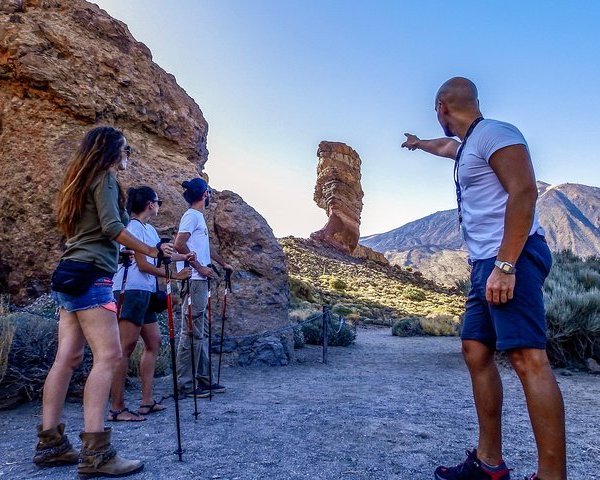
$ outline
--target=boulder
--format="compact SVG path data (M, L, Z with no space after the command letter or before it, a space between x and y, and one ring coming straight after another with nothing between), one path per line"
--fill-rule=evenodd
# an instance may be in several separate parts
M266 221L238 195L230 191L216 192L206 213L212 250L217 249L220 254L235 270L232 276L232 292L228 294L224 335L227 345L223 350L230 353L228 362L245 365L255 359L260 363L287 364L293 354L293 334L288 316L289 294L286 260L283 250ZM214 334L220 337L224 289L224 271L222 276L214 283L212 298ZM252 353L275 343L279 345L271 350L276 359L272 362L264 362L264 356ZM281 331L278 336L265 332Z
M127 170L118 176L123 187L148 185L156 189L164 203L155 225L161 234L173 233L186 206L181 194L183 180L206 174L208 125L198 105L177 83L175 78L153 62L150 49L134 39L125 24L111 17L96 5L82 0L61 1L55 0L0 0L0 292L10 293L13 301L23 303L48 291L50 275L61 253L62 239L56 227L54 201L67 164L86 131L97 124L110 124L122 129L135 151ZM286 268L282 252L265 220L233 193L222 192L209 213L215 232L213 248L232 256L237 270L235 278L238 290L230 299L231 316L244 333L288 325Z

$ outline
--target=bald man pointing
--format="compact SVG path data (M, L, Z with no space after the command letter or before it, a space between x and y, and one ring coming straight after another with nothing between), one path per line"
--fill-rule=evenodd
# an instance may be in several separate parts
M502 457L501 418L503 393L501 380L494 358L495 350L505 351L522 384L538 450L538 473L525 478L529 480L566 480L565 426L563 400L546 353L546 331L542 287L551 266L552 258L536 213L537 190L534 173L526 141L518 129L511 124L484 118L480 112L477 87L467 78L456 77L449 80L440 87L435 99L435 112L447 138L423 140L409 133L402 146L410 150L419 149L436 155L453 159L460 228L468 250L471 266L471 289L468 296L461 339L464 358L470 373L479 426L478 447L468 454L466 461L454 467L438 467L435 472L436 480L510 480L510 473Z

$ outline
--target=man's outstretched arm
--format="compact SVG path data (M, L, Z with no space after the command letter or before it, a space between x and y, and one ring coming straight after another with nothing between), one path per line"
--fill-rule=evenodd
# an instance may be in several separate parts
M440 138L428 140L422 140L410 133L404 133L407 138L401 147L406 148L412 151L419 149L438 156L455 159L460 143L452 138Z

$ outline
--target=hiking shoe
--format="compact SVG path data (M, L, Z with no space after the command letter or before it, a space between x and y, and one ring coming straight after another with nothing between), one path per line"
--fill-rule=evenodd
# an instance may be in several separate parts
M210 396L210 391L201 387L199 387L195 389L197 390L182 390L181 394L185 397L192 398L194 397L199 398L206 398Z
M441 466L436 469L434 474L436 480L510 480L510 472L503 461L498 467L491 468L486 465L477 458L477 452L475 448L473 451L466 450L467 457L466 461L454 467L445 467Z
M226 389L226 387L220 384L216 383L215 383L210 387L203 387L203 388L208 390L212 390L212 393L225 393Z
M213 383L212 386L206 385L208 384L201 383L198 388L204 390L208 391L211 390L213 394L218 393L225 393L226 389L226 387L222 385L217 383Z

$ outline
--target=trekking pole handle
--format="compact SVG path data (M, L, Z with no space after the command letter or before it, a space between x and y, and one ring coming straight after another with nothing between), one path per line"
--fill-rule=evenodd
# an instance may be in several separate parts
M220 273L219 271L214 264L210 263L206 266L213 270L217 276L218 277L220 277Z
M166 257L161 249L161 245L165 243L168 243L172 240L169 238L161 238L159 242L157 243L155 247L156 247L158 251L157 258L157 267L160 267L163 262L166 264L170 263L170 257Z
M131 256L134 252L130 250L121 250L119 253L119 259L118 263L121 263L126 268L132 265L132 263Z
M228 269L225 269L225 286L227 291L231 292L231 282L232 270Z

